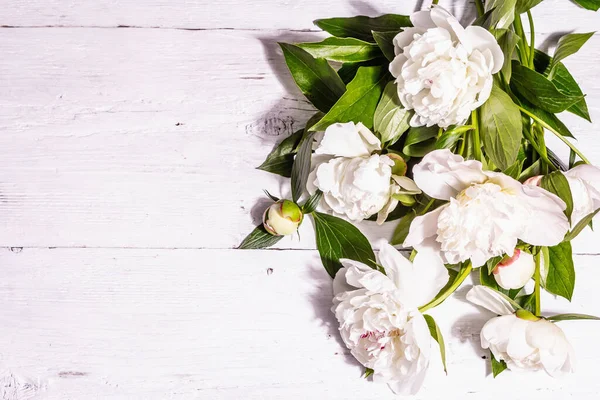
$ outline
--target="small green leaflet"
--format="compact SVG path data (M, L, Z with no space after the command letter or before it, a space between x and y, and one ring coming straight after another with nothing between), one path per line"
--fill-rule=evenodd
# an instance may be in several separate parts
M438 325L433 318L429 315L424 314L424 317L428 326L430 333L432 337L439 345L441 357L444 368L444 371L447 375L448 371L447 372L446 358L445 345L443 337Z
M539 159L522 172L518 179L521 182L523 182L530 178L541 174L541 160Z
M391 81L386 86L374 114L374 129L380 136L382 143L392 142L393 143L399 139L410 127L409 123L412 113L405 109L400 102L397 89L395 82Z
M524 163L525 160L517 160L517 161L506 169L504 170L504 174L505 174L511 177L516 180L518 180L522 172Z
M518 14L522 14L526 12L543 1L544 0L517 0L516 3L516 11Z
M599 209L594 212L589 214L576 224L576 226L572 228L572 230L566 235L564 240L566 241L570 241L572 240L579 235L584 228L590 224L595 216L600 210L600 209Z
M370 377L370 376L374 374L374 370L370 368L365 368L364 377L366 379Z
M323 192L321 190L317 190L306 202L303 206L301 211L305 214L309 214L315 211L319 204L323 196Z
M324 117L316 124L309 131L323 131L330 125L336 123L342 123L351 121L356 123L361 122L369 129L373 128L373 116L387 79L388 75L382 68L373 66L374 67L360 67L355 77L347 86L347 90Z
M561 314L548 317L545 319L552 321L556 321L577 320L600 320L600 318L595 316L583 314L578 314L571 313L567 314Z
M496 29L491 32L496 38L502 50L505 55L503 65L501 71L505 83L508 84L510 83L512 72L512 56L520 39L514 32L508 29Z
M507 367L506 363L502 360L496 360L496 359L491 351L490 352L490 359L492 368L492 372L495 379L500 373L507 369Z
M438 134L440 130L437 126L426 127L425 125L420 127L411 127L408 131L402 152L406 155L412 157L422 157L435 148Z
M331 61L342 62L359 62L371 60L382 56L381 51L377 45L353 38L346 38L330 37L320 42L314 43L301 43L296 45L303 49L316 58L323 58Z
M386 61L383 57L372 60L362 62L348 63L343 63L341 67L337 70L338 74L344 83L347 84L352 81L355 77L360 67L379 66L386 65Z
M334 277L337 272L341 267L339 260L345 258L361 262L372 267L376 267L373 261L375 256L368 240L354 225L340 218L326 214L315 212L313 214L315 225L317 247L324 267L330 276Z
M485 3L485 12L493 10L489 19L490 26L493 28L502 29L506 29L510 27L514 20L515 16L515 8L517 0L486 0Z
M303 135L304 130L299 130L284 140L270 153L266 159L257 169L277 174L286 177L291 177L292 167L294 162L295 150L299 143Z
M397 31L402 28L412 26L409 16L398 15L394 14L387 14L372 18L365 16L360 16L345 18L339 18L319 19L313 22L318 27L336 37L350 37L373 42L372 31Z
M567 57L575 53L593 36L595 32L590 32L588 33L573 33L565 35L560 38L552 61L550 65L549 77L551 80L554 74L554 69L557 64Z
M392 61L395 57L395 47L393 43L393 39L397 36L400 31L393 31L383 32L373 31L372 33L373 37L378 45L382 52L389 61Z
M524 108L549 125L553 128L559 133L563 136L568 137L574 137L568 128L558 118L555 114L544 110L533 105L527 101L519 98L520 105ZM576 107L579 102L569 109Z
M282 236L276 236L271 234L266 231L262 225L260 225L253 230L243 241L237 249L261 249L269 247L275 244L284 237Z
M596 11L600 8L600 0L574 0L576 3L585 8L589 10Z
M545 289L551 293L565 298L571 302L575 284L575 272L572 255L572 250L570 242L564 242L558 245L548 248L549 256L549 261L546 260L548 272Z
M523 66L513 60L513 70L511 84L511 88L532 104L545 110L554 113L562 112L583 99L583 96L575 96L563 93L557 89L554 83L541 74Z
M344 84L334 69L323 59L316 59L306 51L294 45L283 43L279 43L284 55L286 63L296 83L302 92L315 107L323 112L327 112L344 93L346 89Z
M490 97L483 105L480 109L480 129L482 141L486 153L495 165L504 170L514 163L517 159L522 138L522 125L521 114L518 108L513 102L509 96L495 84L492 89Z
M572 194L570 188L569 183L561 171L556 171L552 173L543 177L541 183L541 187L546 190L556 195L562 199L566 204L565 214L570 220L573 209L573 201Z
M292 197L294 202L298 202L298 201L306 189L306 185L311 166L312 149L312 145L314 133L309 133L304 139L300 146L292 168L291 179Z
M280 200L281 199L271 194L268 190L264 189L263 192L264 190L265 195L271 199L272 201L276 202Z
M516 298L516 300L521 307L526 310L534 314L535 314L536 310L535 309L535 304L536 294L534 291L533 293Z

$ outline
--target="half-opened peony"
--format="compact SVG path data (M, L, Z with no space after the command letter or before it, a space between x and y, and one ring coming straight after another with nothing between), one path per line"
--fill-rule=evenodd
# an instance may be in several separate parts
M417 217L412 223L404 245L413 247L419 251L429 249L439 252L446 263L454 264L470 260L474 267L479 267L495 256L513 255L518 239L530 244L540 246L554 246L561 242L569 228L569 223L563 211L567 206L560 198L539 187L524 185L505 174L483 170L480 161L467 161L445 149L430 152L413 168L414 180L422 191L433 198L450 202L422 216Z
M313 159L313 169L308 179L307 186L309 193L314 194L319 188L323 193L323 200L327 208L338 214L344 215L352 221L360 221L378 213L378 223L383 223L390 212L397 206L398 202L392 196L402 193L421 193L415 184L407 178L393 175L392 170L394 162L389 156L373 153L381 149L381 142L372 132L361 123L337 123L328 127L317 145Z
M525 310L517 310L505 299L498 293L491 289L483 286L476 286L467 293L467 299L471 302L487 309L501 316L490 319L483 327L481 333L481 344L484 349L489 348L496 359L505 361L507 366L511 370L527 370L531 371L544 370L550 375L554 376L573 371L574 358L573 349L563 332L558 326L551 322L534 316Z
M573 211L571 217L571 225L574 226L585 217L600 208L600 168L586 164L582 164L564 173L565 177L567 178L573 199Z
M451 125L464 123L472 111L482 105L489 97L493 83L492 75L499 71L503 65L504 55L494 36L484 28L476 26L462 27L456 18L439 6L435 6L430 10L417 12L410 17L414 27L405 29L394 38L395 58L390 64L390 71L396 79L400 99L405 108L416 111L410 123L412 126L435 125L445 128Z
M420 389L429 364L432 340L426 321L417 308L431 301L449 279L448 272L439 256L432 252L425 251L419 252L412 263L386 242L380 245L379 262L384 268L385 274L356 261L342 260L343 268L338 271L333 282L334 296L332 310L340 324L340 333L344 342L356 359L363 365L374 370L374 380L385 382L397 393L414 394Z
M521 289L531 279L535 271L535 261L533 255L519 249L516 249L511 257L500 262L493 271L493 275L498 285L504 289Z

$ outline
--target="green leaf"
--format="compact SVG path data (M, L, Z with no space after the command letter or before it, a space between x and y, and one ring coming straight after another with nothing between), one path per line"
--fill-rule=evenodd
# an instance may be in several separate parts
M374 370L370 368L365 368L364 377L366 379L372 375L374 374Z
M543 177L541 183L541 187L546 190L556 195L562 199L566 204L565 214L570 220L573 209L573 200L571 190L568 182L566 178L561 171L556 171L552 173Z
M374 130L380 134L382 143L393 142L397 141L410 127L409 122L412 114L402 106L398 96L397 86L392 80L386 86L374 114Z
M355 122L361 122L370 130L373 126L373 116L384 87L386 83L387 74L383 72L381 67L360 67L355 77L348 85L347 90L326 115L316 124L309 129L312 131L323 131L330 125L334 123Z
M301 211L305 214L309 214L315 211L319 204L323 196L323 192L321 190L317 190L306 202L303 206Z
M568 128L558 118L555 114L554 114L532 105L532 104L525 100L520 99L520 105L528 111L532 113L537 117L544 121L559 133L563 136L568 137L574 137ZM574 104L571 108L576 106Z
M565 237L564 241L570 241L577 237L585 227L592 223L592 221L595 216L600 210L600 208L592 213L589 214L580 220Z
M524 67L517 62L513 60L513 70L511 84L511 88L532 104L545 110L554 113L562 112L582 100L584 96L575 96L563 93L559 91L553 82L541 74L528 68Z
M383 32L373 31L372 34L377 44L386 58L391 62L395 57L395 47L393 43L393 39L397 36L400 31L391 31Z
M472 24L474 26L478 26L483 27L488 30L489 30L491 26L492 20L491 20L494 9L492 9L485 11L483 15L478 16Z
M386 70L388 64L385 58L381 57L376 59L363 62L351 63L343 63L341 67L337 71L339 76L346 85L354 79L360 67L380 66Z
M318 109L326 113L344 93L346 89L344 84L333 68L323 59L316 59L306 51L294 45L283 43L279 43L280 47L282 48L286 63L294 80L302 92L311 103Z
M423 126L419 127L411 127L408 132L402 152L406 155L412 157L422 157L431 151L435 149L439 128L435 126L430 127Z
M553 71L555 66L565 58L578 52L581 47L593 36L595 32L591 32L587 33L573 33L565 35L560 38L551 63L550 68L549 76L552 77L554 73Z
M331 277L334 277L337 272L341 267L339 260L345 258L361 262L367 265L374 267L375 256L368 240L354 225L340 218L326 214L315 212L313 214L315 225L317 247L324 267Z
M575 2L584 8L589 10L596 11L600 8L600 0L574 0Z
M303 139L294 162L292 169L291 179L292 197L294 202L298 202L305 190L307 181L311 166L312 149L312 145L314 133L310 133Z
M517 161L506 169L504 170L504 174L505 174L511 177L516 180L518 180L522 172L524 163L525 160L517 160Z
M303 49L316 58L322 58L333 61L340 62L359 62L371 60L381 56L382 52L376 44L370 43L354 38L346 38L330 37L318 43L301 43L296 45Z
M520 39L514 32L508 29L496 29L491 32L496 38L504 54L505 55L501 72L505 83L508 84L510 83L512 72L512 56Z
M262 225L260 225L253 230L243 241L237 249L261 249L269 247L277 243L284 236L276 236L268 233Z
M500 373L507 369L507 367L506 363L502 360L496 360L492 352L490 350L490 357L492 369L492 372L495 379Z
M321 19L314 21L315 25L334 36L339 37L350 37L368 41L373 41L372 31L397 31L402 28L412 26L409 16L398 15L394 14L387 14L373 18L365 16L358 16L346 18L337 18Z
M518 179L521 183L532 177L536 176L541 175L541 163L540 159L539 159L522 172Z
M489 0L485 2L485 12L493 10L490 16L490 27L500 29L505 29L510 27L514 20L515 16L515 8L517 0Z
M273 195L267 190L263 190L265 194L268 197L273 201L276 202L280 200L279 198Z
M464 132L456 131L450 128L445 130L439 138L437 138L435 145L435 149L448 149L452 150L454 147L463 136Z
M507 168L517 160L522 137L522 123L520 111L508 95L497 86L495 84L492 89L490 97L483 105L480 110L480 126L481 136L484 148L488 156L496 166L503 170Z
M600 320L600 318L595 316L584 314L568 313L570 314L560 314L545 318L548 320L553 321L577 320Z
M439 345L441 355L441 359L444 367L444 372L447 374L446 358L445 345L443 337L438 325L433 318L429 315L423 314L424 317L428 326L430 333L432 337Z
M516 3L516 11L518 14L522 14L526 12L543 1L544 0L517 0Z
M536 313L536 304L535 306L536 293L534 292L528 295L521 296L516 299L522 308L534 314Z
M277 174L289 178L291 175L292 168L294 161L296 147L298 146L305 130L299 130L285 139L268 155L266 159L257 169Z
M564 64L559 62L555 65L552 80L558 90L565 94L573 96L583 96L583 92ZM536 71L543 74L544 76L548 76L550 69L550 65L552 62L552 58L548 55L536 49L534 59L534 63ZM566 110L591 122L591 120L585 98L584 98Z
M392 245L403 245L404 242L409 232L410 225L416 217L416 211L412 210L399 220L397 227L394 232L391 242Z
M549 248L549 263L547 260L547 265L548 273L546 281L546 290L551 293L565 298L570 301L573 294L575 282L575 271L572 256L572 250L570 242L564 242L560 244Z

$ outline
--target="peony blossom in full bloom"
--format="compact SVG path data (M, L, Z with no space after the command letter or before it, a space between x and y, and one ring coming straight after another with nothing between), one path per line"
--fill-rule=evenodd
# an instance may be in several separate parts
M387 383L395 393L414 394L419 390L423 382L429 364L432 340L426 321L417 308L431 301L448 281L449 275L440 257L431 251L419 252L412 263L391 246L384 242L380 247L379 262L385 270L385 274L362 263L350 260L342 260L343 267L338 271L333 282L334 296L332 310L340 324L340 333L344 342L356 359L363 365L374 370L374 380Z
M356 223L378 213L378 223L383 223L390 212L397 206L398 200L393 197L403 194L415 195L421 192L411 179L393 174L394 161L388 156L375 153L381 149L381 142L372 132L361 123L335 123L328 127L316 147L313 159L313 169L308 179L307 186L309 193L314 194L319 188L323 193L323 201L329 210L345 216Z
M529 244L539 246L554 246L562 241L569 228L569 223L564 213L566 205L560 198L539 187L524 185L505 174L483 170L480 162L472 160L465 161L462 157L446 149L430 152L413 168L414 179L419 188L433 198L450 202L422 216L415 217L403 246L412 247L419 251L430 249L440 253L445 263L454 264L471 260L473 267L479 267L495 256L513 255L519 239Z
M475 304L485 308L500 316L490 319L483 327L481 333L481 344L484 349L489 348L497 360L503 360L510 370L524 371L532 371L543 370L552 376L568 373L573 371L574 358L573 349L562 330L555 324L547 320L537 317L525 310L517 310L504 298L500 294L489 288L482 286L475 286L467 293L467 300Z
M464 123L474 109L479 107L489 98L493 83L492 75L500 70L504 61L504 55L494 36L484 28L477 26L462 27L456 18L439 6L435 6L430 10L417 12L410 17L414 27L406 28L394 38L395 58L390 64L390 71L396 79L400 99L405 108L416 111L410 123L412 126L435 125L445 128L451 125Z
M522 288L532 277L535 271L535 261L533 255L519 249L515 249L514 254L510 257L500 262L493 271L493 275L499 286L506 290Z

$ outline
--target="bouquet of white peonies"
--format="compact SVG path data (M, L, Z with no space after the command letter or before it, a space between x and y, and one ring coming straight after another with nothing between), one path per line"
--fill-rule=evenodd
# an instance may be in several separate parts
M316 243L324 267L333 279L333 309L344 344L375 380L385 382L397 393L415 394L421 386L431 358L432 340L437 341L445 364L444 341L435 320L425 313L448 298L476 268L480 283L467 292L467 300L498 315L487 322L481 333L481 345L490 350L493 376L505 370L543 370L552 376L573 371L573 349L556 321L599 318L580 314L543 315L540 302L541 290L571 300L576 278L571 243L600 210L600 173L568 139L574 137L556 114L566 111L590 121L584 94L561 60L577 52L594 33L571 33L561 37L552 56L535 48L531 8L543 0L475 0L478 18L466 28L452 15L437 5L409 16L389 14L374 18L364 16L316 20L316 25L332 35L319 43L280 44L289 70L300 90L317 110L304 128L282 141L259 168L291 179L292 200L281 200L267 193L274 203L265 211L263 223L247 236L239 248L265 248L296 232L306 215L311 215L316 233ZM392 239L378 244L378 256L354 223L365 220L398 224ZM571 149L567 166L546 146L546 134L555 136ZM585 8L598 10L600 0L574 0ZM531 38L524 35L522 13L528 16ZM412 251L408 259L393 246Z

